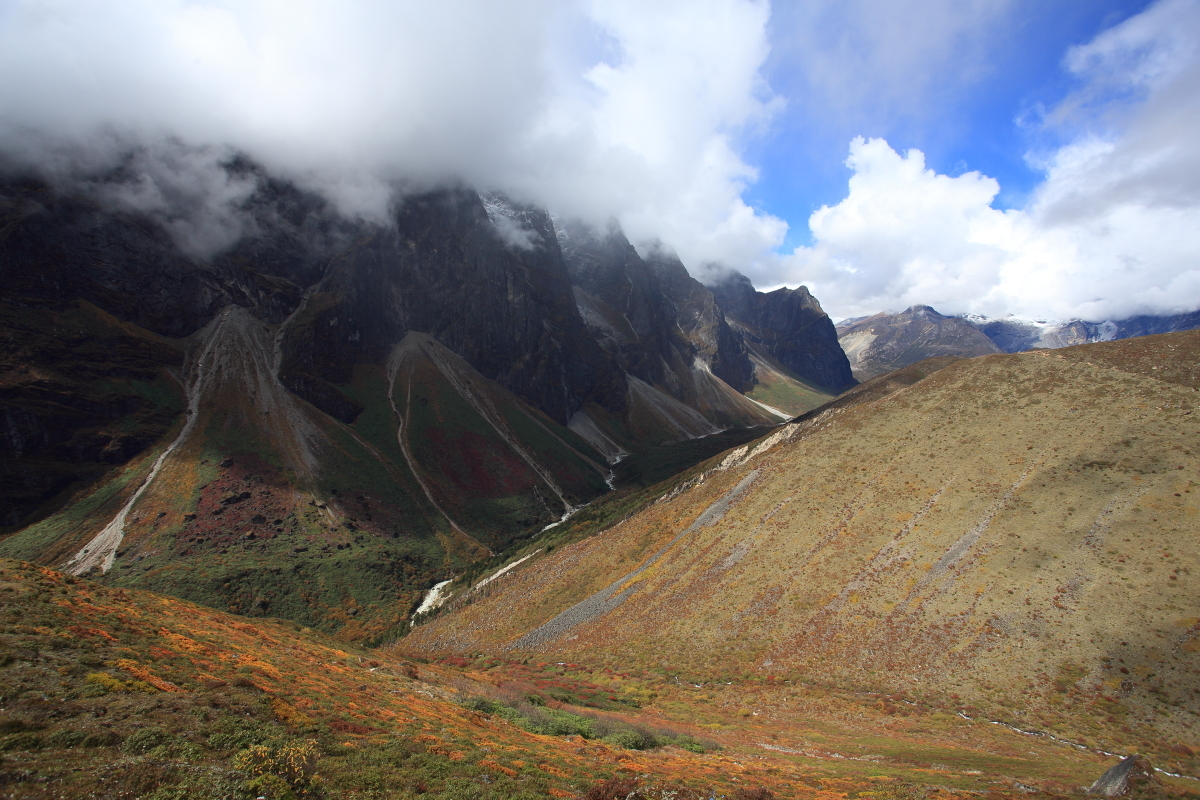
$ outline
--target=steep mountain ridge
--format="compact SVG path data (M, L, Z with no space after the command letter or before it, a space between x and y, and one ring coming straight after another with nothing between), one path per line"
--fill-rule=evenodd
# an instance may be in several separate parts
M579 221L566 221L556 229L580 313L593 337L626 373L629 387L624 412L613 419L634 441L661 442L707 435L731 426L748 427L778 422L781 417L745 398L734 386L752 369L743 343L733 334L709 291L690 277L678 259L660 251L646 261L614 222L602 231ZM585 408L571 426L584 436L604 426L604 421ZM621 441L621 432L611 432L592 443L613 452L605 440ZM631 446L626 440L620 450Z
M802 286L795 289L781 288L769 293L757 292L746 276L727 270L710 287L717 302L743 337L757 365L779 374L779 370L768 367L773 362L780 364L798 381L821 388L831 396L849 388L856 383L831 321L815 298Z
M1200 516L1200 434L1195 415L1200 333L1188 332L1024 354L944 361L924 374L819 413L709 462L649 507L594 537L532 557L490 587L488 594L418 628L403 642L407 652L536 652L544 659L664 669L698 685L742 674L904 696L1112 751L1136 746L1169 759L1170 748L1195 746L1197 678L1189 666L1198 644L1200 554L1192 533Z

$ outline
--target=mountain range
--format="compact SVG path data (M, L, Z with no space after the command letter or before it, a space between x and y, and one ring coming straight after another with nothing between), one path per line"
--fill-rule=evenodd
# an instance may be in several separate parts
M4 419L0 553L180 596L243 614L282 616L363 640L396 635L428 586L542 529L610 490L610 464L644 450L736 428L773 425L820 404L854 381L830 320L806 291L760 298L763 308L797 306L767 319L747 305L744 326L663 247L642 256L617 228L554 221L541 209L458 186L402 196L387 223L345 218L322 199L237 158L223 169L256 188L238 208L243 234L214 253L199 255L181 243L169 219L113 205L90 184L60 187L30 175L11 177L0 187L0 332L5 342L0 406ZM134 179L119 172L91 178L108 190ZM774 405L753 400L761 385Z
M197 244L198 222L111 201L137 181L122 170L65 183L9 174L0 185L0 515L0 789L6 797L254 797L671 799L1071 797L1121 760L1138 797L1195 797L1200 766L1195 659L1200 634L1196 399L1200 331L1122 338L1189 322L1145 319L1096 328L948 317L924 306L835 325L805 287L763 293L728 271L704 285L661 243L632 244L618 225L565 220L503 194L452 186L398 194L386 221L345 217L326 200L238 157L222 167L229 178L254 185L212 246Z
M1001 352L1013 353L1036 349L1051 349L1092 342L1108 341L1147 335L1188 330L1200 327L1200 312L1161 316L1141 315L1118 321L1090 322L1079 320L1054 321L1025 319L1016 317L992 318L976 315L944 316L928 306L916 305L898 314L883 313L843 320L836 327L840 343L850 360L855 378L864 380L913 364L925 358L946 355L969 357Z

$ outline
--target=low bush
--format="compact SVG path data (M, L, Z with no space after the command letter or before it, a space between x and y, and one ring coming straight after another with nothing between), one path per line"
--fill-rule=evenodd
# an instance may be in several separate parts
M319 788L320 780L316 774L316 765L319 753L316 741L277 740L269 743L253 745L234 756L233 766L252 775L251 786L266 796L276 797L282 794L281 788L300 796L316 792Z
M160 728L152 727L139 730L130 735L122 744L121 749L125 753L134 755L145 754L162 745L166 744L174 738L172 735Z

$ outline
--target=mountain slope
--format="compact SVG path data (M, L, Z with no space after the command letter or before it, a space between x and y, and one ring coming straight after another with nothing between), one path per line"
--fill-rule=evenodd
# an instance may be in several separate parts
M248 194L223 219L208 250L182 235L195 220L133 209L112 199L140 181L133 156L126 168L57 186L37 178L0 178L0 337L9 347L0 358L0 525L0 552L123 585L149 588L246 614L283 616L360 640L376 641L400 632L425 589L523 540L610 490L609 465L625 455L738 427L776 424L785 416L746 398L733 386L751 370L748 352L707 289L691 279L676 258L647 263L616 228L603 234L582 227L562 240L547 212L458 186L398 196L387 220L347 219L322 197L301 190L240 157L223 164L226 178ZM655 463L686 465L687 447Z
M247 619L143 591L116 589L21 562L0 561L0 586L7 612L0 621L0 784L10 798L287 797L538 799L637 795L655 800L878 797L1027 798L1031 782L1055 797L1095 778L1113 759L1060 747L990 725L939 721L922 706L901 704L906 714L889 714L874 697L792 686L790 700L805 708L804 722L783 726L741 712L747 704L762 709L766 684L743 681L702 691L661 674L591 669L581 664L529 663L492 657L418 662L324 637L289 621ZM871 727L870 759L852 755L861 748L863 721ZM1158 797L1184 794L1160 781Z
M882 314L843 323L837 327L838 340L850 361L855 375L859 380L865 380L918 362L924 359L941 356L971 357L1002 352L985 334L963 319L943 316L928 306L917 305L895 315Z
M190 340L185 372L187 412L168 437L121 472L59 512L0 542L0 553L59 565L78 574L98 569L118 585L150 588L244 613L280 615L357 638L377 639L402 625L425 586L476 558L560 517L571 508L606 491L605 471L585 443L478 373L427 335L410 334L397 346L384 371L364 364L356 372L356 394L362 411L352 426L333 419L287 390L280 381L277 345L288 325L272 326L233 306Z
M404 643L410 652L449 650L539 652L546 658L661 667L698 683L744 673L923 698L934 705L1044 730L1110 750L1144 749L1168 757L1169 746L1195 747L1197 676L1191 667L1200 633L1200 551L1192 534L1200 520L1200 430L1195 413L1200 333L1183 333L1012 356L958 360L883 398L820 413L709 463L709 468L647 509L593 538L526 561L483 597L419 628Z
M592 335L628 376L625 409L607 420L585 409L571 427L586 436L599 427L610 429L604 438L654 444L706 435L728 427L750 427L778 422L781 417L747 399L736 388L753 369L742 341L732 333L711 293L690 276L675 257L659 252L647 262L613 223L604 232L580 222L567 222L557 230L579 311ZM593 445L606 449L604 439L597 438Z

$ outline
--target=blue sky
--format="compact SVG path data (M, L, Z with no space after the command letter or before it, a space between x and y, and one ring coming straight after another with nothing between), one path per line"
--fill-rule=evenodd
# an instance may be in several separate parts
M760 177L747 192L747 202L790 222L782 250L813 242L807 221L813 211L844 199L850 171L844 164L849 140L855 136L885 138L895 150L920 149L930 169L953 176L974 169L998 180L1002 190L993 205L1000 208L1022 207L1044 175L1025 160L1027 151L1061 146L1058 135L1039 126L1039 108L1055 107L1078 83L1062 65L1068 48L1088 42L1100 32L1144 10L1148 3L1117 0L1045 0L1017 3L984 16L988 29L970 41L977 49L966 66L952 59L927 66L934 74L910 108L881 108L869 102L853 102L845 115L830 119L822 113L823 93L812 82L803 53L798 53L794 28L807 22L792 3L775 3L769 29L772 52L763 70L768 83L788 104L763 134L749 137L745 149L747 160L758 168ZM857 25L850 15L830 15L831 36L844 36ZM877 82L871 70L854 70L849 78L869 87ZM887 68L886 58L868 58L856 66Z
M237 151L331 200L347 215L386 222L395 192L459 181L600 224L615 218L639 247L670 246L703 281L734 268L763 288L807 284L833 317L855 316L922 303L951 312L1099 320L1200 309L1200 0L655 0L294 0L0 0L0 160L33 166L59 183L73 184L136 150L138 182L101 200L163 217L200 257L240 236L239 207L247 187L231 183L220 163Z

